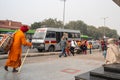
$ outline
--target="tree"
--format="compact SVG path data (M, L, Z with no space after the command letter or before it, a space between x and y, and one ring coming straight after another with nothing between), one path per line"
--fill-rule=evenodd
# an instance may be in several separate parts
M88 26L87 29L87 35L94 38L95 39L100 39L102 34L99 32L97 28L91 25L92 26Z
M105 32L105 36L111 38L118 38L119 37L116 30L108 28L109 27L99 27L98 29L101 34L104 35L104 30Z
M41 27L41 22L35 22L32 24L31 25L30 29L36 29Z
M62 28L63 24L62 25L62 21L57 21L57 19L53 19L49 18L50 19L46 19L40 23L43 25L47 25L48 27L61 28Z
M65 25L65 28L69 29L80 30L82 34L86 34L87 32L87 23L86 25L83 21L77 20L79 21L71 21Z

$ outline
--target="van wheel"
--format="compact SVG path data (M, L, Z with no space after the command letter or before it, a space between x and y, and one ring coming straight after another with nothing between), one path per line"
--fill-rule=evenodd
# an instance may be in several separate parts
M42 52L42 49L38 49L37 48L38 52Z
M48 50L50 52L54 52L54 50L55 50L53 46L50 46Z

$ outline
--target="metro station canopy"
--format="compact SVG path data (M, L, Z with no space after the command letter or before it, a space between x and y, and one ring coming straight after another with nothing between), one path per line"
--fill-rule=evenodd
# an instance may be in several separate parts
M120 0L113 0L116 4L120 7Z

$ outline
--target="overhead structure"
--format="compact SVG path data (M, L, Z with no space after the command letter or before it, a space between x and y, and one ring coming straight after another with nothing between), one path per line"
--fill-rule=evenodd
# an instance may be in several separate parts
M113 0L113 2L115 2L120 8L120 0Z

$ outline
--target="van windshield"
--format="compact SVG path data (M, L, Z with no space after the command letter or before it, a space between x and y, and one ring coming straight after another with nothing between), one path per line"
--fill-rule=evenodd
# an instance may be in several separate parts
M45 33L46 32L36 32L33 36L34 39L44 39Z

